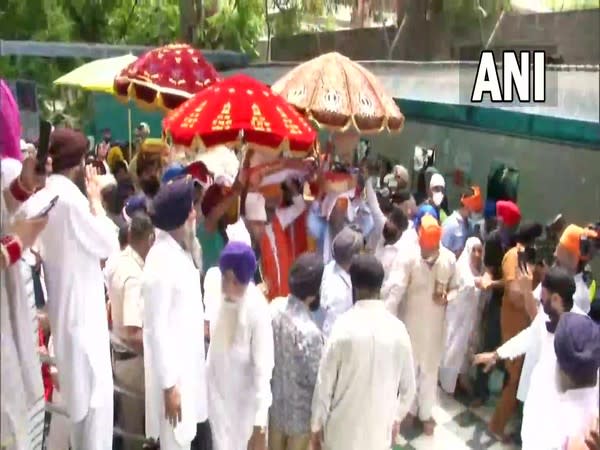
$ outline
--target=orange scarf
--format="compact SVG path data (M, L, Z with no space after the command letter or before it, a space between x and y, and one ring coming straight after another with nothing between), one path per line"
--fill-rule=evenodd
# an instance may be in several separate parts
M260 243L261 255L261 270L263 281L266 285L267 289L267 299L270 301L277 297L284 297L289 294L288 275L292 260L289 248L288 236L282 228L278 219L275 214L271 224L275 238L274 246L277 250L276 254L273 252L269 237L265 231Z

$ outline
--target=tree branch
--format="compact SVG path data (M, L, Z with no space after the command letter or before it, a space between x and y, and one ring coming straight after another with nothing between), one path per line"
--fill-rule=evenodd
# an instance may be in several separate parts
M404 29L405 29L409 14L408 11L406 11L402 20L397 30L390 46L389 46L387 58L388 60L392 60L393 52L399 41L401 36L402 36Z

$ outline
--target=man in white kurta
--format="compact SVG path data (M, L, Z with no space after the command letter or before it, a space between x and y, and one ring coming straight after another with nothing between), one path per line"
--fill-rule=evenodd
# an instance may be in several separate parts
M575 292L573 296L573 307L570 311L585 314L589 305L589 288L584 280L581 272L576 273L577 267L581 265L579 242L581 235L587 231L582 228L570 224L561 236L562 243L559 243L555 251L556 263L558 265L572 274L575 284ZM517 399L524 403L526 399L530 384L532 373L539 359L542 347L543 338L530 340L525 338L531 335L530 331L524 334L517 342L523 343L528 342L523 367L521 373L517 394ZM541 304L542 290L542 282L533 290L533 299L537 302L539 310L543 313L543 305ZM543 318L535 317L543 322L548 320L547 315L543 314ZM542 332L541 336L544 336L544 329L540 328ZM575 243L570 244L571 240Z
M12 159L2 159L0 163L1 174L0 207L1 212L0 225L2 238L10 237L18 242L22 251L13 254L7 247L8 243L3 239L1 246L0 264L2 268L0 272L0 328L2 336L1 345L0 446L9 450L29 450L32 444L30 429L36 430L31 418L33 409L39 400L43 401L43 389L39 359L36 352L37 342L34 338L38 332L32 326L30 305L27 301L27 287L24 281L22 270L23 263L19 259L23 251L30 247L47 222L45 218L23 221L18 224L10 224L14 212L27 197L17 195L26 191L17 189L16 195L14 189L22 186L23 172L30 171L32 175L35 161L26 159L23 170L19 161ZM35 186L28 186L29 191Z
M272 401L270 382L274 364L273 334L269 307L263 294L252 282L256 267L256 260L252 248L245 243L234 241L227 243L220 256L218 272L211 273L211 288L204 290L213 297L205 300L211 311L210 324L210 343L207 360L208 364L207 379L208 383L209 417L215 450L254 450L264 449L269 408ZM215 282L215 278L220 278L220 283Z
M373 186L374 178L368 178L365 184L365 192L367 204L371 212L373 219L373 228L368 238L367 247L374 251L375 256L382 262L386 276L390 273L392 265L397 256L401 256L416 242L411 237L411 233L405 231L410 230L412 226L412 222L409 224L407 217L399 206L394 206L389 218L385 216L381 209Z
M207 404L203 317L204 313L199 274L186 243L190 230L195 230L195 211L193 205L194 187L191 178L181 178L163 185L154 199L150 208L153 225L158 229L155 242L147 255L143 271L142 294L144 301L143 339L146 392L146 435L151 438L159 438L161 450L189 450L197 431L197 425L207 420Z
M476 355L474 360L475 364L484 364L488 370L499 360L516 358L534 349L538 356L532 371L524 407L521 434L524 448L536 449L540 438L547 434L548 423L540 419L540 411L551 410L557 406L559 394L556 379L556 356L554 350L554 329L561 315L569 311L581 315L585 314L573 303L573 297L575 290L575 283L570 274L562 268L552 267L542 281L542 308L528 327L499 347L495 352Z
M39 245L45 277L48 297L46 306L53 336L60 388L71 424L71 446L73 450L107 450L112 448L113 414L113 385L109 341L109 333L105 302L104 279L100 263L119 248L114 226L102 207L98 178L95 170L88 167L85 174L83 160L87 147L87 138L79 132L68 129L57 129L51 134L49 154L52 158L52 175L48 177L45 188L34 195L28 202L28 211L34 213L43 209L57 195L59 200L49 215L48 225L41 235ZM87 198L79 188L85 183Z
M553 421L549 425L548 432L544 437L553 437L546 442L558 448L567 447L567 443L583 443L589 425L594 424L598 433L599 402L599 389L598 370L600 366L600 327L587 316L570 313L564 313L556 329L554 346L557 359L558 373L558 381L560 393L558 408L551 412Z
M417 383L417 395L411 409L411 419L417 416L423 422L425 434L433 434L435 423L432 417L432 410L436 401L438 372L445 346L445 324L446 304L456 293L456 260L454 254L440 245L441 229L433 216L427 215L422 218L419 233L419 249L409 254L402 265L387 278L382 290L382 295L386 300L389 309L400 317L406 326L412 342Z
M389 449L398 430L399 424L406 414L413 400L415 392L415 381L410 338L402 322L387 311L384 303L378 296L384 276L383 267L373 255L358 255L350 269L351 280L357 294L357 301L351 309L340 316L334 325L321 360L313 398L311 424L313 449L338 450L385 450Z
M321 284L320 293L320 297L321 307L324 312L324 321L322 325L322 329L325 336L329 335L333 325L339 316L351 308L353 304L352 286L349 273L348 273L352 260L362 249L364 240L362 234L349 227L345 227L334 239L332 245L332 252L333 260L328 263L325 267Z

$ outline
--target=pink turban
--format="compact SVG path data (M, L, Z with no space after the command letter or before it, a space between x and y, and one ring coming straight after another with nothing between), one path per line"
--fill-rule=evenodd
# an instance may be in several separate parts
M16 159L22 162L23 156L20 147L21 124L18 106L14 98L10 89L3 79L0 79L0 155L1 159L8 158Z

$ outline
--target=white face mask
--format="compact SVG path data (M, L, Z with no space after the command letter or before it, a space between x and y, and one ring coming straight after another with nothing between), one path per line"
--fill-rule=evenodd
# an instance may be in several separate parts
M440 206L444 198L444 193L442 192L434 192L432 196L432 200L435 206Z

